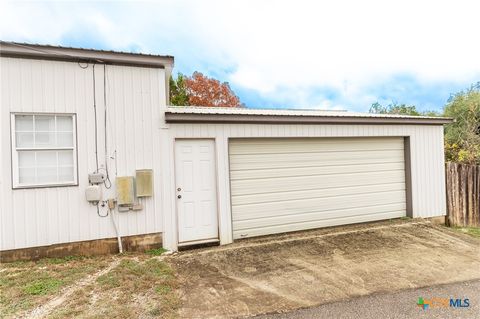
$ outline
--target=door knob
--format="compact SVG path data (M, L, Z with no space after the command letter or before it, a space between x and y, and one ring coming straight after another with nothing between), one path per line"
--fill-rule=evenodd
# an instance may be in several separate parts
M177 191L181 191L181 188L179 187L178 186Z
M180 195L178 195L177 198L180 199L183 197Z

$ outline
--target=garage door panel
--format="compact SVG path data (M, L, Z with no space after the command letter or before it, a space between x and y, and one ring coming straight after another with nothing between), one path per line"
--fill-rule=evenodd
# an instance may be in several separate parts
M366 172L392 171L397 170L404 170L404 162L393 162L391 163L382 163L374 164L370 163L366 164L343 165L312 167L280 168L256 170L242 170L232 171L230 177L231 180L244 180L253 179L274 178L283 177L306 176L326 174L342 174Z
M265 235L288 232L312 229L340 225L367 222L395 218L399 218L405 216L404 211L399 211L397 212L392 212L372 214L339 218L316 220L308 222L292 223L266 227L254 227L243 230L234 230L233 235L234 239L245 238Z
M334 188L330 187L322 188L315 188L306 190L277 192L258 194L240 195L232 196L232 206L260 203L273 202L280 200L293 200L313 198L319 196L326 197L338 195L338 196L347 195L360 194L372 192L379 192L400 190L404 190L405 184L404 182L399 182L397 183L390 183L369 185L342 187Z
M393 138L343 138L251 139L231 140L229 145L230 177L233 230L234 238L239 238L334 225L406 216L405 164L404 159L403 138Z
M253 169L259 169L278 168L328 166L377 163L382 163L397 162L399 158L403 157L403 150L380 150L378 151L359 152L321 153L304 153L282 154L238 155L231 155L230 158L231 171Z
M388 182L391 183L405 183L404 171L386 171L388 172L355 173L328 175L322 175L276 178L272 179L244 180L231 181L231 186L232 194L236 195L255 194L274 192L281 192L311 189L323 184L327 187L341 187L371 185Z
M290 214L295 210L295 215L308 212L312 212L318 210L327 210L332 208L339 209L346 209L352 207L360 207L381 205L385 205L391 203L405 202L404 194L404 190L393 191L377 193L369 193L354 195L349 195L329 197L318 197L307 199L292 200L288 199L271 202L255 204L237 205L235 215L232 220L242 220L270 216L280 216Z
M230 165L234 165L235 169L230 171L247 170L258 170L278 168L295 168L328 167L339 165L355 165L379 163L396 163L398 157L391 156L387 157L376 157L370 160L367 155L364 159L360 159L352 155L351 157L342 159L343 158L321 159L301 159L301 157L295 160L287 161L284 159L279 159L272 161L269 165L263 162L237 163L234 161L230 161ZM403 152L398 152L398 156L403 155Z
M295 215L288 214L276 217L271 217L255 218L255 228L274 226L285 224L301 223L325 219L343 218L348 217L378 214L385 214L390 213L395 214L404 210L406 206L402 203L397 203L395 204L369 206L365 206L360 208L332 210L327 211L317 210L306 213L299 213ZM249 229L251 225L248 220L233 221L234 228L240 230Z
M313 153L324 152L358 151L389 150L403 150L403 138L389 138L385 139L381 138L369 141L364 140L360 141L356 138L334 138L321 141L309 138L297 138L288 149L285 149L283 140L288 142L288 139L276 140L266 140L262 139L254 140L250 139L236 140L234 145L230 146L230 155L253 154L274 154L299 153L309 152Z

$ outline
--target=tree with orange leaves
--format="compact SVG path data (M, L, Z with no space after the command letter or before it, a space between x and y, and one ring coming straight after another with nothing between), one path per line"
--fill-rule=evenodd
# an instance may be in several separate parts
M184 105L214 107L241 107L242 105L238 97L231 89L227 82L222 83L215 79L205 76L199 72L194 72L190 78L179 73L176 80L172 78L170 81L170 86L171 104L180 106Z

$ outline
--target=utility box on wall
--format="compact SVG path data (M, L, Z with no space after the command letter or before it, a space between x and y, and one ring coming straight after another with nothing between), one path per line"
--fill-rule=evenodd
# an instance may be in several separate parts
M97 203L101 201L102 199L102 189L100 186L96 185L91 185L87 187L85 191L86 200L89 202L93 203Z
M116 183L117 199L118 205L133 205L135 201L134 176L124 176L122 177L117 177L116 179Z
M148 197L153 196L153 171L150 169L143 169L139 170L136 170L136 193L137 197Z

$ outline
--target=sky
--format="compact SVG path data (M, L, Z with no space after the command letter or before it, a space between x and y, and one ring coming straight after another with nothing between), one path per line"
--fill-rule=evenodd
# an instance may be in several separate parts
M350 0L314 1L294 0L168 1L61 1L0 1L0 40L168 55L175 56L175 72L191 75L195 70L228 83L246 106L258 108L339 109L355 111L368 111L372 103L404 103L415 106L420 110L441 110L451 94L467 88L480 80L480 0L429 1L425 0L366 0L360 1Z

